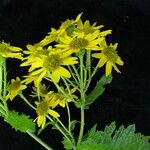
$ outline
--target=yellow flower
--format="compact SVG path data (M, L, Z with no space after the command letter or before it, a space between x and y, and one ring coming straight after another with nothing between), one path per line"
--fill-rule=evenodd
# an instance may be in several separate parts
M33 58L29 57L27 61L22 64L22 66L28 65L30 64L31 66L29 70L30 74L30 76L27 76L31 79L26 81L29 82L33 80L34 80L34 76L36 78L35 82L38 83L43 79L41 78L50 77L55 82L59 82L59 81L61 77L70 78L71 76L70 72L65 68L62 66L66 66L78 63L77 58L78 57L74 57L70 56L70 53L57 49L55 49L51 47L49 47L49 52L47 55L43 55L40 57L34 59L34 56Z
M36 107L36 112L38 116L35 120L36 122L37 120L38 127L40 127L44 128L46 121L46 117L47 115L51 115L52 117L57 118L60 116L57 112L51 109L52 108L54 108L55 102L54 104L53 96L53 92L50 92L52 93L46 96L45 97L43 100L38 102L38 101L35 102L37 106Z
M67 19L66 21L62 22L62 23L58 30L54 29L56 28L51 28L51 30L45 38L38 43L37 44L41 46L45 46L49 44L54 41L58 42L60 37L62 37L65 33L66 35L66 31L68 33L72 27L74 28L80 18L82 14L82 13L78 15L75 20L71 19Z
M54 41L58 41L60 37L64 34L65 30L66 29L60 29L56 30L55 28L51 28L51 31L47 33L49 34L42 40L38 43L35 45L44 46L45 46L53 42Z
M101 37L98 38L99 34L99 31L95 31L95 32L88 34L80 33L76 32L75 35L76 36L71 37L67 35L64 35L66 36L60 38L60 43L55 45L57 46L56 47L63 49L68 51L77 52L82 49L91 50L99 50L99 46L97 45L105 38Z
M101 49L101 53L96 53L91 55L95 58L98 58L99 60L98 64L97 65L98 67L102 67L106 62L106 76L110 75L112 71L112 66L119 74L120 72L116 65L117 64L122 66L124 64L120 57L118 55L116 50L117 48L118 43L117 45L117 43L113 45L111 44L110 43L109 47L104 39L100 44Z
M87 20L83 23L81 19L79 19L77 23L77 26L75 30L77 32L83 33L82 32L85 34L93 33L94 32L98 30L103 27L103 25L97 26L96 27L96 22L91 25L90 26L90 22L91 21Z
M54 94L54 98L61 107L65 107L66 103L73 101L72 100L72 99L67 97L59 91L60 92L58 92ZM70 93L73 99L77 99L78 97L74 94L73 94L76 90L76 88L72 88L74 89L70 89L70 92L72 93ZM69 94L67 90L66 88L64 92L69 96Z
M14 46L12 46L8 43L6 43L3 41L1 42L0 43L0 56L7 58L10 57L8 58L13 58L22 59L22 54L21 53L22 49L18 47Z
M28 71L32 71L35 67L36 68L40 67L42 63L41 58L45 57L45 56L47 53L48 52L41 47L42 46L32 45L28 44L27 46L27 50L24 50L23 53L27 55L29 55L24 58L25 61L20 65L23 66L27 66L31 65L30 70Z
M37 92L38 89L39 87L40 96L44 97L47 93L48 95L48 89L45 84L39 83L39 85L38 85L34 87L33 88L32 95L30 96L34 97L38 97L38 90ZM38 86L38 88L37 87Z
M112 30L107 30L101 31L99 30L105 26L103 25L96 26L96 22L91 25L90 26L90 22L91 21L87 20L83 23L81 19L79 19L77 23L77 27L76 27L75 31L78 32L86 34L90 34L89 33L91 34L95 32L95 31L99 31L99 36L97 37L103 37L107 36L107 35L112 33Z
M8 89L8 95L7 93L6 99L8 99L13 100L14 98L15 97L23 90L27 88L27 86L22 84L22 83L19 77L16 77L16 81L15 79L12 79L10 85L9 83L8 87L7 91Z

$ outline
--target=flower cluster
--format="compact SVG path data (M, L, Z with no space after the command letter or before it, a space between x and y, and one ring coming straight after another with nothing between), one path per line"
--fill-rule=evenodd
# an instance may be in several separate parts
M57 119L60 115L54 110L58 105L62 107L67 106L67 103L70 102L82 101L84 104L86 100L86 92L88 88L92 78L98 70L106 64L106 68L105 75L108 76L112 74L112 67L119 73L121 72L116 65L123 65L123 62L117 53L117 43L113 44L107 44L106 40L106 36L112 32L111 30L100 31L105 26L101 25L97 26L96 22L92 24L87 19L84 23L81 19L82 13L77 16L75 20L71 19L68 19L62 23L58 29L51 28L51 31L47 34L45 38L38 43L32 45L28 43L25 50L14 46L10 46L10 44L3 42L0 43L0 56L6 58L8 57L20 59L22 62L20 66L24 67L28 66L28 74L23 77L25 78L21 81L17 76L16 80L12 79L10 84L8 85L6 99L14 100L15 96L19 95L28 103L21 93L28 85L33 82L34 84L32 95L32 98L36 98L35 106L30 106L35 109L37 115L38 115L36 119L38 126L44 128L46 121L46 117L50 115L53 118ZM43 83L44 81L53 83L57 89L57 92L51 91ZM77 92L78 98L74 92ZM62 83L64 84L62 87Z
M71 74L70 73L65 66L73 65L78 63L78 59L75 54L82 50L89 51L99 51L91 56L95 58L99 58L98 67L102 67L106 62L106 76L112 73L112 66L118 72L120 72L118 68L116 67L115 63L120 64L118 65L123 65L123 63L118 55L116 50L117 44L111 45L113 44L107 45L105 37L106 35L111 34L111 30L101 31L99 30L104 26L96 26L96 23L90 25L89 19L84 22L80 19L82 14L79 14L75 20L67 20L61 24L61 26L57 30L53 28L51 30L45 38L40 42L33 45L27 45L27 50L23 53L27 55L24 59L24 62L20 66L30 66L29 70L29 74L26 78L25 82L28 83L35 81L35 83L41 82L43 78L49 78L55 82L59 82L61 77L70 78Z

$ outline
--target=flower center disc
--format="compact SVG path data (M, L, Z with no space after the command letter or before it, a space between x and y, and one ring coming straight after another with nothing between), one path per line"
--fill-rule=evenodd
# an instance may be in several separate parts
M49 106L48 102L44 101L43 101L39 103L36 109L37 114L40 115L46 115L48 112Z
M52 55L48 57L47 58L44 63L44 65L48 70L52 71L56 69L61 65L61 61L59 56L57 55Z
M117 58L118 54L117 56L117 51L111 47L107 47L107 48L103 50L104 55L108 58L108 60L112 62L116 62Z
M74 49L84 49L89 43L86 39L82 38L76 38L70 43L70 47Z

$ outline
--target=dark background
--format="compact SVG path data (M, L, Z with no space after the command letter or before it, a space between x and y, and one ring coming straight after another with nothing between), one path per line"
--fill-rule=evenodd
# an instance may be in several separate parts
M150 45L149 47L150 25L149 21L150 14L149 0L75 0L0 0L0 40L5 40L6 42L10 42L14 45L24 48L29 43L33 44L40 41L52 27L58 28L62 20L63 21L67 18L75 18L79 13L83 12L83 20L88 19L92 22L97 21L98 24L104 24L106 29L112 29L113 31L112 35L107 38L111 41L119 43L118 52L125 64L121 69L122 73L120 76L114 72L114 78L111 85L107 86L106 91L91 107L90 109L86 111L86 123L85 130L91 127L97 122L98 129L103 129L106 124L110 124L111 121L116 121L117 126L123 124L126 126L130 124L136 124L136 131L146 135L150 135L150 71ZM24 150L22 149L31 150L43 150L43 148L31 138L27 135L19 132L15 132L8 124L4 123L2 117L0 120L0 150ZM58 143L61 139L61 136L55 131L50 131L49 127L46 131L41 134L41 137L56 150L62 150L62 145ZM19 74L21 77L21 73L17 67L17 62L11 62L8 67L9 69L9 79ZM11 102L11 108L16 107L20 111L26 111L27 114L31 112L19 102L15 101L15 104ZM76 116L76 112L74 111L74 116Z

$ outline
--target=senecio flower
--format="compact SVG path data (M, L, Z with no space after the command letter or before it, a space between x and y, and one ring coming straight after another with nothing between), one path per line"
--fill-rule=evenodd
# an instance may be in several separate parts
M51 115L52 117L57 118L60 116L56 111L52 110L52 108L56 107L54 96L52 91L51 93L46 95L44 99L43 97L43 100L39 101L36 101L35 104L37 105L36 108L36 112L38 116L35 120L36 122L37 120L38 127L44 128L46 121L46 117L47 115Z
M117 64L122 66L124 64L120 57L118 55L116 50L117 48L118 43L117 45L117 43L113 45L112 44L108 45L107 44L105 40L103 40L100 44L101 52L99 53L95 53L91 55L95 58L98 58L99 60L98 64L96 65L99 67L105 66L104 65L106 62L106 76L110 75L112 71L112 66L119 74L120 72L117 66L115 65Z
M73 97L69 98L67 97L62 93L60 92L62 91L57 91L59 92L55 93L55 98L58 106L59 104L61 107L65 107L66 103L73 101L71 100L73 99L77 99L78 97L74 94L73 94L76 90L76 88L72 88L71 90L70 88L71 96ZM68 96L69 93L66 88L65 90L65 92Z
M12 101L14 98L15 97L23 90L27 88L27 86L22 84L22 83L19 77L16 77L16 81L15 79L12 79L10 84L9 84L7 89L8 91L8 93L6 97L6 100L10 99Z
M34 76L37 83L38 83L43 79L41 78L49 77L55 82L59 82L59 81L61 77L70 78L71 76L70 72L64 67L69 65L76 64L78 63L77 58L78 57L73 57L70 52L67 52L59 49L53 48L50 45L47 49L43 49L43 52L46 52L41 54L41 50L40 52L39 50L40 54L39 56L38 51L37 52L35 48L35 52L36 51L35 55L30 56L31 54L28 57L27 55L27 60L20 65L22 66L26 66L31 65L30 69L29 67L29 71L30 75L26 77L28 78L29 76L29 80L34 80ZM26 82L30 82L27 78L26 81ZM30 77L31 76L33 77Z
M61 37L65 34L71 31L70 30L70 29L75 27L75 26L79 20L82 14L82 13L78 15L75 20L71 19L67 19L66 21L62 22L62 23L57 31L55 28L51 28L51 30L45 38L38 43L38 45L45 46L49 44L54 41L57 42L59 41L60 37Z
M99 33L99 31L95 31L95 32L87 34L83 33L84 32L80 33L75 33L75 36L71 37L67 35L64 35L66 36L60 38L60 43L55 45L57 46L56 47L70 51L75 52L77 52L82 49L83 51L83 49L90 50L99 50L99 48L98 44L103 40L105 39L103 37L99 37L98 39Z
M12 46L8 43L6 43L3 41L1 42L0 43L0 56L7 58L10 57L8 58L13 58L22 59L22 54L21 53L22 49L18 47L14 46Z

